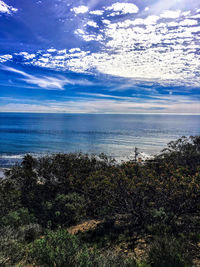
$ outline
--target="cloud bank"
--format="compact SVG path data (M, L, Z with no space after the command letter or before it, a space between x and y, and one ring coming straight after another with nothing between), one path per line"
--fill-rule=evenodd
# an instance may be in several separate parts
M200 87L200 55L199 51L200 39L200 24L199 19L193 19L200 14L199 10L190 11L172 10L163 10L160 15L147 14L140 16L136 15L140 9L134 4L117 2L110 6L104 7L104 10L96 10L90 11L90 16L82 28L77 28L74 32L75 35L85 42L89 43L96 42L100 47L99 51L93 52L80 48L82 47L60 50L52 48L45 51L39 51L34 54L23 52L15 54L15 60L20 57L20 61L24 63L44 68L55 69L63 71L68 70L79 73L99 73L108 75L134 79L136 81L149 81L160 84L162 86L177 86ZM89 12L87 6L79 6L72 9L76 14ZM119 21L110 19L110 15L117 16L131 13L131 17L127 18L122 16ZM13 55L1 55L0 62L4 62L12 59ZM95 18L102 15L102 12L109 12L99 20Z
M11 103L8 103L10 99L6 99L6 103L1 105L1 112L8 112L12 110L14 112L22 112L26 109L26 112L47 112L51 113L55 112L68 113L125 113L153 113L157 112L173 114L175 113L184 114L193 112L194 113L200 113L199 101L193 100L188 100L183 97L178 99L175 97L171 97L170 100L166 98L161 102L157 99L146 100L141 104L140 102L136 102L134 98L130 99L117 99L109 99L115 96L108 97L99 95L92 99L90 98L74 98L64 101L32 101L32 103L28 100L25 99L22 101L18 99L15 100L11 99Z
M20 89L24 88L23 94L27 88L52 90L44 93L46 97L46 104L39 101L33 105L27 102L16 101L5 103L1 107L5 111L11 109L18 111L24 108L28 111L34 110L37 105L37 111L107 113L142 113L146 112L169 113L200 113L199 107L200 71L200 1L175 0L167 1L160 0L136 1L107 0L70 1L48 1L48 5L41 1L37 3L31 2L28 7L22 0L17 6L20 11L16 16L10 16L18 10L0 0L0 20L7 28L7 32L1 27L2 37L0 47L0 80L2 91L2 95L7 96L7 87L11 88L20 95ZM30 94L39 96L40 91L32 89ZM48 100L48 95L55 99L54 103ZM40 12L45 13L46 17L42 18ZM16 22L16 28L11 32L12 27Z

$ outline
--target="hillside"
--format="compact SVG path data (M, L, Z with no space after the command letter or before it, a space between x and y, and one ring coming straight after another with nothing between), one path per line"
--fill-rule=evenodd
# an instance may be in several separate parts
M6 178L0 181L0 261L1 266L12 266L16 264L20 266L60 266L145 266L171 267L180 266L197 266L200 259L200 136L188 138L184 137L170 143L158 156L144 162L130 161L119 164L113 159L103 155L97 157L84 154L54 154L38 158L26 154L21 165L15 166L5 172Z

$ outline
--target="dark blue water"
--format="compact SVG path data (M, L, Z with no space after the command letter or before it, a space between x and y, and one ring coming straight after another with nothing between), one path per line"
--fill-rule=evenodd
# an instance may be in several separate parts
M102 152L118 158L126 158L133 154L134 147L138 147L140 151L149 154L153 154L157 153L166 146L169 141L174 140L182 136L200 135L200 115L152 115L140 114L136 115L122 114L116 115L104 114L42 114L20 113L0 113L0 166L5 166L11 164L26 153L32 153L38 155L55 152L79 152L79 151L98 154Z

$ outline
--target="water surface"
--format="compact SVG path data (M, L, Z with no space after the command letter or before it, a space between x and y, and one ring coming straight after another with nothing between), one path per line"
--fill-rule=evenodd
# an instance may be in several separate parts
M30 153L38 155L49 153L64 152L82 152L98 154L102 152L117 158L126 158L133 154L134 147L138 147L140 151L149 154L153 154L157 153L166 146L169 141L174 140L182 136L200 135L200 115L155 115L139 114L135 115L125 114L46 114L20 113L0 113L0 166L5 166L12 164L26 153Z

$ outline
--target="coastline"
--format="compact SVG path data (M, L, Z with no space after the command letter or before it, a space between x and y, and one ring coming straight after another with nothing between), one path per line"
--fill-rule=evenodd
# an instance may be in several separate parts
M3 171L11 168L15 165L17 164L21 164L22 161L24 156L28 154L32 156L33 157L38 158L54 154L69 154L74 153L74 154L78 153L87 154L93 156L95 155L97 158L103 153L89 153L81 151L75 151L69 152L67 151L65 152L37 153L14 154L6 155L0 155L0 178L1 178ZM121 155L123 156L115 155L108 155L105 153L102 154L104 154L110 158L114 159L118 164L129 161L134 160L134 153L131 153L127 155ZM157 153L156 152L153 154L147 153L139 150L138 155L137 157L139 161L146 161L146 160L154 158L154 157Z

